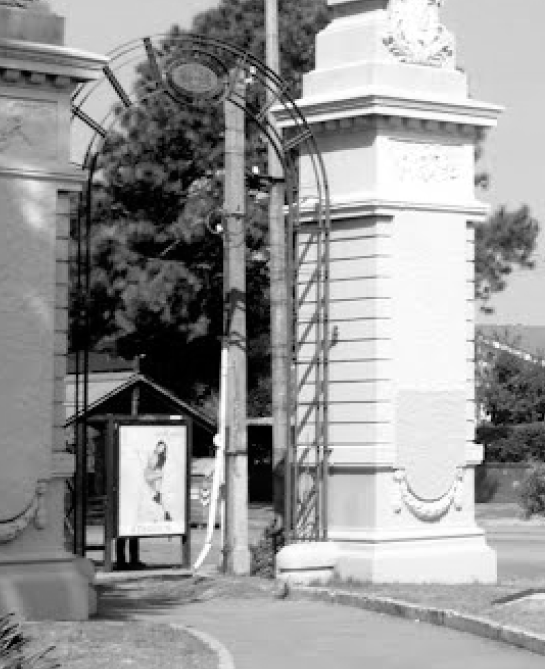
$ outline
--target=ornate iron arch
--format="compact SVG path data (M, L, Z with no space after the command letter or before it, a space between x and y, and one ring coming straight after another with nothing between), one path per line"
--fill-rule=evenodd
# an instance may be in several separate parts
M83 148L75 162L88 171L87 184L78 214L78 268L78 291L83 305L89 288L89 239L94 179L99 158L109 135L117 129L122 114L115 110L128 109L165 95L181 104L191 104L191 99L177 83L177 72L188 62L203 62L218 78L194 93L214 105L226 98L245 110L246 118L274 148L283 168L287 199L288 285L292 286L288 308L288 322L292 324L290 335L290 389L289 452L287 460L290 484L287 492L290 511L287 520L287 540L322 540L327 538L328 380L329 316L329 190L324 164L312 131L288 90L286 82L255 56L223 41L194 34L159 34L134 40L118 47L109 53L110 60L101 79L81 86L75 92L72 99L72 127L78 146ZM76 381L76 414L81 416L83 429L75 432L86 434L85 424L88 402L88 348L76 355L76 376L83 376L84 382ZM76 486L83 487L85 478L86 437L77 446ZM314 181L301 188L298 176L298 156L302 150L310 165ZM268 119L273 107L281 108L290 128L285 138ZM251 92L251 101L239 99L233 83L241 75L246 78ZM149 74L137 91L131 88L135 66L145 63ZM315 312L300 322L299 307L311 291L314 295ZM313 210L313 226L305 225L305 243L299 238L301 210ZM312 272L299 272L311 250L313 248L316 266ZM305 343L314 350L305 360L301 359L300 350ZM313 398L308 398L308 377L314 380ZM85 552L85 538L82 544L76 552Z

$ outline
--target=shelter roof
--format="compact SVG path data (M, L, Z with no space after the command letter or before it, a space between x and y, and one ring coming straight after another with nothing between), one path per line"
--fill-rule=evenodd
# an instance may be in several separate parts
M215 431L216 427L215 422L202 412L183 401L173 393L142 373L125 371L95 372L89 374L87 413L96 413L106 402L137 385L143 385L172 405L182 414L188 415L205 428ZM65 381L66 426L72 424L76 418L76 378L74 374L68 374ZM80 398L83 398L83 379L81 379L79 385Z

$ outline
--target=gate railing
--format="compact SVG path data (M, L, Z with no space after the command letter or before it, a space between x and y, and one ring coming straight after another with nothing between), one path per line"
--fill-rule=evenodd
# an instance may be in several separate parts
M125 44L109 54L111 58L102 79L80 87L74 94L72 101L72 122L90 135L82 162L92 176L105 139L120 123L124 115L116 113L119 103L128 108L134 104L144 104L158 95L166 94L173 99L177 99L168 76L174 50L178 48L184 53L208 53L228 69L245 70L255 90L255 101L244 106L247 116L259 133L275 146L285 171L288 218L288 247L289 286L296 285L289 297L288 314L291 322L290 409L287 424L289 446L286 461L286 537L288 541L321 540L327 539L328 418L329 236L329 195L324 164L316 141L304 115L288 92L287 83L254 56L222 41L200 35L156 35ZM145 88L125 91L121 84L127 66L139 59L148 64L153 75ZM82 426L77 432L77 490L83 490L85 479L87 429L85 423L86 398L82 398ZM75 525L76 551L84 550L85 534L81 531L86 509L78 505ZM306 187L298 189L300 165L296 165L295 155L305 155ZM314 201L317 207L311 211L305 204L305 223L301 226L298 221L303 196ZM87 377L88 359L84 353L81 365L81 377ZM104 115L96 119L93 104L98 98ZM267 121L272 104L279 129ZM285 142L282 130L287 130L292 134ZM88 260L88 246L79 250ZM90 228L86 220L86 236Z
M288 501L287 542L324 541L328 536L327 501L329 461L328 380L329 364L329 241L330 231L329 214L327 206L318 208L311 223L298 225L294 235L292 270L294 288L292 310L293 331L292 350L292 421L290 452L287 459L289 471L287 477Z
M90 262L89 258L90 248L89 231L88 192L73 197L71 209L71 221L70 280L74 290L71 299L77 302L70 307L75 311L72 347L75 380L73 404L72 408L75 419L73 423L73 443L69 450L75 454L75 473L73 478L66 481L65 500L65 517L64 524L66 540L72 543L73 553L81 556L85 556L85 532L87 507L87 452L88 432L87 425L89 360L88 339L88 307Z

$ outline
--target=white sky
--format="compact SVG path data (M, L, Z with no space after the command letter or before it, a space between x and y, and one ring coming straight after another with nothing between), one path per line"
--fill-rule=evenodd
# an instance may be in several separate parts
M541 297L545 289L545 187L542 163L545 155L545 44L541 36L545 23L545 0L521 0L516 6L505 0L448 0L443 11L443 22L456 34L458 42L458 62L469 72L473 97L505 106L506 110L497 129L492 132L486 144L486 161L492 177L492 186L486 198L494 204L528 204L543 226L539 252L541 260L537 269L511 277L508 290L495 300L496 313L489 322L545 325L545 300ZM55 11L67 18L67 45L103 54L130 39L165 32L174 22L189 28L193 15L218 4L217 0L90 0L49 0Z

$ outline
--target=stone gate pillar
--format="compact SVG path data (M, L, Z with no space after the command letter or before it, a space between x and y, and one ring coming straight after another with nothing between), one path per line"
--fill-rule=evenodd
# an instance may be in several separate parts
M328 0L334 20L317 37L316 70L305 76L303 99L298 102L316 136L325 161L332 196L331 275L331 328L337 328L330 353L330 436L332 449L328 499L330 538L338 547L337 570L340 576L380 582L494 582L497 562L474 518L474 468L482 459L481 447L474 444L474 223L484 218L488 210L474 195L475 147L487 128L494 126L500 109L469 98L467 76L456 67L454 38L440 22L439 11L442 0ZM302 192L308 192L312 181L311 166L303 154L301 170ZM312 211L304 215L305 224L312 229ZM305 567L287 559L287 570ZM300 243L306 243L304 227Z
M65 452L64 380L67 331L69 217L69 196L81 188L83 172L70 164L70 97L76 85L99 76L105 59L63 47L64 21L37 1L0 2L0 264L0 426L0 615L11 610L32 618L85 619L89 614L91 572L84 562L64 552L64 506L65 480L74 474L73 457Z

